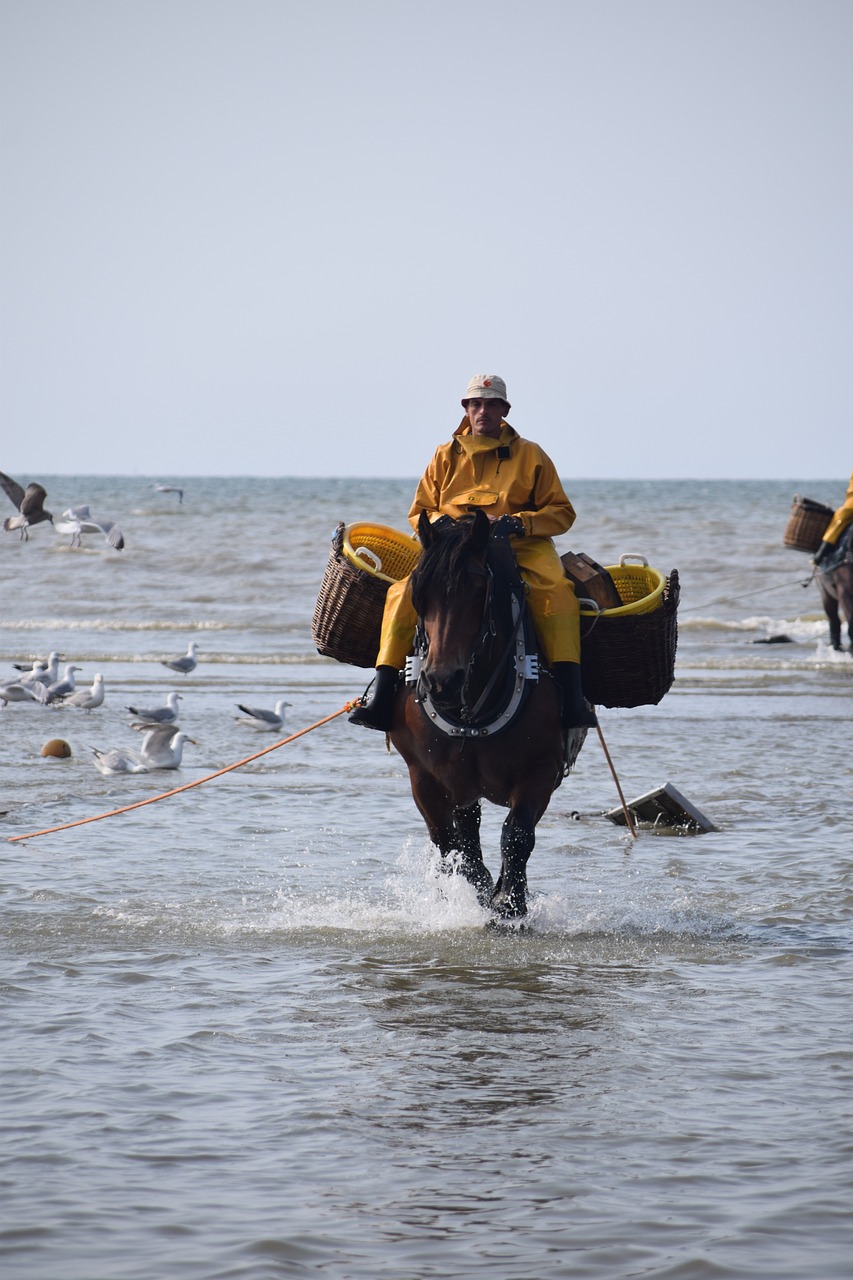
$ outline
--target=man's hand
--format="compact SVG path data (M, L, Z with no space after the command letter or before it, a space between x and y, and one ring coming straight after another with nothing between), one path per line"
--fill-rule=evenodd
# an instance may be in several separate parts
M493 537L507 539L511 537L525 537L525 525L519 516L503 515L494 522L491 532Z

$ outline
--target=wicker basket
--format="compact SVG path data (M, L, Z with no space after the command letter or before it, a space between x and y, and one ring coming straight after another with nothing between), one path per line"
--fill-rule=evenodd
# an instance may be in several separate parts
M784 546L810 553L816 552L821 544L822 537L834 514L834 509L795 494L783 541Z
M312 637L320 654L357 667L373 667L378 653L384 604L389 584L407 576L417 562L422 548L412 537L382 525L361 523L346 526L340 522L332 539L332 548L312 618Z
M583 688L586 698L596 706L627 707L657 704L670 689L674 676L677 641L677 613L680 591L677 569L667 577L646 565L628 565L606 567L624 603L622 607L601 611L581 610L581 657Z

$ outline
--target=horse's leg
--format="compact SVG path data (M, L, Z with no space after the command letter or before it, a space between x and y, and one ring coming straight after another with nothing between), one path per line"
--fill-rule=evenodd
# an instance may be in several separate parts
M454 812L454 821L460 858L459 871L476 888L480 905L487 905L494 889L494 881L483 861L480 838L481 804L478 802L465 808L457 808Z
M823 582L819 582L819 586L824 608L829 625L831 647L835 650L841 650L841 625L838 600Z
M535 843L535 819L532 813L517 806L511 810L503 825L501 837L501 872L490 905L497 915L504 919L522 918L527 912L527 890L526 865Z

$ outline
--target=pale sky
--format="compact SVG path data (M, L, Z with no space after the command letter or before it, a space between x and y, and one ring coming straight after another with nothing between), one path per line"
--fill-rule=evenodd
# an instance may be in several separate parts
M853 465L853 3L849 0L180 0L0 0L0 468L24 482L57 473L416 476L461 419L460 398L472 373L497 372L507 380L514 427L549 451L563 477L847 478Z

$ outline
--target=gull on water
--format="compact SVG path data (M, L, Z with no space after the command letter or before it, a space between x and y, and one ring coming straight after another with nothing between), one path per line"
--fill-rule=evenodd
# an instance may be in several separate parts
M0 471L0 484L20 514L4 519L3 528L8 531L20 528L20 538L28 540L28 528L43 521L53 521L53 516L42 506L48 494L43 486L37 483L30 483L25 490L15 480Z
M111 547L117 550L123 549L125 545L124 538L121 530L115 522L108 520L97 520L92 516L88 504L64 510L59 520L54 521L54 528L60 535L70 535L70 546L81 547L81 535L89 533L101 533Z
M178 716L177 702L183 698L178 692L170 692L166 697L166 705L149 709L130 706L126 708L145 725L154 724L174 724Z
M30 702L43 703L44 699L36 690L32 689L18 681L14 681L0 686L0 702L4 708L10 702ZM44 687L40 685L36 687L44 694Z
M149 767L139 752L129 749L122 749L118 748L105 751L95 748L91 748L95 757L94 763L97 769L105 776L114 776L127 773L137 773L148 772Z
M75 686L74 672L81 670L80 666L72 663L65 666L63 678L54 682L47 687L45 701L49 703L62 699L75 691Z
M285 718L285 708L292 705L287 701L282 699L276 702L274 711L246 706L242 704L237 704L239 709L246 714L242 717L237 717L235 722L253 726L262 730L279 730L284 726Z
M196 745L195 741L186 732L177 730L171 725L157 725L148 728L145 732L140 750L140 754L144 760L148 768L153 770L178 768L181 763L184 742L191 742Z
M104 701L104 684L102 675L97 673L90 688L77 690L71 694L61 699L60 706L77 707L89 711L102 705Z
M159 483L154 483L151 487L158 492L167 493L177 493L178 495L179 504L182 503L183 499L184 490L180 487Z
M190 641L188 647L186 655L172 659L166 660L160 660L162 664L179 673L186 674L194 670L197 665L196 652L198 644L194 641Z

